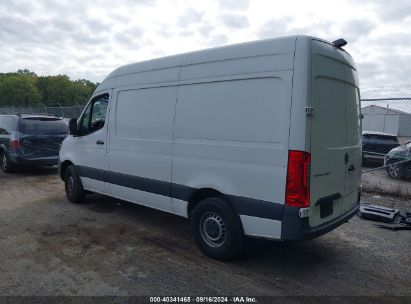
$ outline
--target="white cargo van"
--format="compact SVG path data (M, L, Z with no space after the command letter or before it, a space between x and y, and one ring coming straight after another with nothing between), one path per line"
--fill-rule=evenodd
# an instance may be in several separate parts
M282 240L303 240L321 235L339 226L355 214L359 203L361 160L361 130L359 88L356 67L350 55L337 43L332 44L316 38L304 36L292 36L221 47L127 65L114 70L98 87L79 119L70 121L71 135L63 142L60 153L59 174L64 181L68 200L77 203L83 199L85 191L100 193L189 218L195 239L201 250L208 256L219 259L229 259L238 254L243 236Z

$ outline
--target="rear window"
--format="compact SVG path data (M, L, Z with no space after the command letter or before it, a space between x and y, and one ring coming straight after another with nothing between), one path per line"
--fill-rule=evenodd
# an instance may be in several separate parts
M20 132L24 134L35 135L49 135L64 134L68 133L68 126L64 120L56 118L41 118L35 117L37 118L24 118L20 120Z
M364 133L363 138L371 140L386 141L388 141L398 143L398 141L397 137L388 135L370 134L365 134Z

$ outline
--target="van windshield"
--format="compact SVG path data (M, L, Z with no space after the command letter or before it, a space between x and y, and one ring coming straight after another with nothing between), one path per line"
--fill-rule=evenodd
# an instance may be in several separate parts
M41 117L41 118L36 117L34 118L24 118L20 120L20 132L24 134L31 135L51 135L68 134L68 126L64 120L57 118L52 118L44 117L46 118Z

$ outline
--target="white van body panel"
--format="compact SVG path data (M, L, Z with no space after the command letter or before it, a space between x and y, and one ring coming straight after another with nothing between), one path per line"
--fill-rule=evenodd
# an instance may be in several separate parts
M312 106L312 45L315 38L304 36L292 36L282 38L263 40L162 58L123 66L110 73L95 91L94 97L110 90L109 112L104 128L93 135L82 138L67 137L60 153L60 163L69 161L77 166L96 166L95 174L100 178L80 177L86 189L144 205L188 218L193 196L204 190L223 195L236 212L246 235L274 239L296 239L305 238L306 229L310 229L310 235L317 235L327 221L337 225L353 213L355 205L353 198L357 193L358 179L347 178L342 195L349 198L335 217L339 222L318 218L318 210L312 207L313 216L309 220L312 227L320 227L313 230L308 226L308 220L299 218L299 208L286 208L285 203L285 193L289 149L312 153L312 118L305 111ZM88 150L78 142L85 142L92 147L97 137L102 137L105 131L106 137L105 149L95 158L86 160L78 154ZM312 198L317 199L319 194L314 186ZM353 157L358 153L358 146L352 149ZM346 62L351 60L347 53Z
M306 109L310 106L311 82L311 40L299 37L296 41L295 55L293 79L292 98L292 104L290 116L291 124L290 123L289 142L289 150L305 151L310 152L310 124L307 118Z
M265 201L283 203L288 149L287 144L289 124L291 73L282 71L270 77L264 78L246 79L183 85L179 89L175 129L175 138L173 154L173 182L195 188L199 188L206 181L213 181L212 188L231 195L250 197ZM249 181L258 177L258 183L250 183ZM252 119L258 117L258 121Z
M74 164L76 163L76 142L75 138L71 135L68 135L63 141L63 142L60 148L59 155L59 163L64 163L66 162ZM64 176L61 177L64 178Z
M125 175L150 179L171 183L171 162L173 139L173 131L175 104L177 93L177 85L172 86L141 89L116 90L116 101L112 103L114 109L110 119L111 126L109 133L110 138L108 158L110 170L113 181L120 179ZM170 197L149 193L143 193L138 189L117 185L112 182L108 184L112 195L133 202L137 197L141 203L162 210L172 212Z

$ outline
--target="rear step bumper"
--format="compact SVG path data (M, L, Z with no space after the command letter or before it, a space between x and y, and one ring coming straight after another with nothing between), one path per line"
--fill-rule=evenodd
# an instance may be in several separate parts
M297 240L307 240L315 238L320 236L338 227L346 222L355 215L360 205L356 204L351 210L337 218L331 221L316 227L309 227L309 218L299 218L299 207L284 207L284 213L282 223L281 239L284 240L296 241Z

